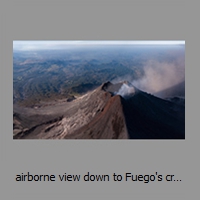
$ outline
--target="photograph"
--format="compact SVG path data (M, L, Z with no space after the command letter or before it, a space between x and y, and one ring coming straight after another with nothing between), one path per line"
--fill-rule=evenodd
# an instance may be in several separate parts
M106 139L159 140L173 140L178 139L185 140L185 41L181 40L62 40L13 40L13 139L27 140L34 139Z

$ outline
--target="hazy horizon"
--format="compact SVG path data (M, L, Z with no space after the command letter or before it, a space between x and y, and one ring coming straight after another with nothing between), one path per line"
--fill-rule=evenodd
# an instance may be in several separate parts
M13 50L29 51L34 50L39 50L58 49L63 49L69 47L78 47L89 46L98 45L96 46L105 45L185 45L185 41L179 40L180 41L172 40L171 41L165 40L161 41L161 40L150 41L146 40L142 41L114 41L104 40L100 41L96 40L96 41L91 40L85 41L87 40L81 41L70 40L66 41L48 41L50 40L44 41L24 41L16 40L14 41L13 42Z

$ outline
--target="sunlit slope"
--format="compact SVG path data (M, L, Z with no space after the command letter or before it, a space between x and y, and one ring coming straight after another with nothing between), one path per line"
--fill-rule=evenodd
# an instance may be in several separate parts
M35 109L19 107L14 109L14 120L13 124L14 128L14 138L19 139L120 139L124 138L137 139L185 139L185 110L184 106L158 98L147 93L143 92L132 86L127 82L123 82L115 84L108 82L106 82L96 89L77 99L70 102L65 102ZM119 91L123 88L124 96L118 94L117 90ZM134 90L129 90L131 86Z

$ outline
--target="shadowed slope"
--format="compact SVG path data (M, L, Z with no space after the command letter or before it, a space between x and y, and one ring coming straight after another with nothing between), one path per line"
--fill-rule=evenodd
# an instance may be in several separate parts
M123 82L115 84L108 82L103 84L95 90L71 102L65 102L59 105L57 104L51 106L41 107L36 110L31 108L27 109L23 108L19 109L19 108L14 109L14 119L13 124L14 134L14 138L35 139L123 139L129 138L132 139L185 139L185 107L176 103L161 99L141 91L134 87L127 82ZM124 97L115 94L122 89L127 90ZM129 90L132 86L134 90Z
M122 99L123 109L124 113L128 132L131 139L185 139L185 111L184 107L168 101L161 99L140 91L135 95L129 99Z

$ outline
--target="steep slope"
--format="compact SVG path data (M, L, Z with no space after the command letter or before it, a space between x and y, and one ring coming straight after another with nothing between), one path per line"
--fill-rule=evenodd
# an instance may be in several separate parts
M164 100L141 91L125 81L115 84L108 82L103 84L95 90L81 97L70 102L62 102L62 103L35 109L31 108L14 108L13 123L13 127L14 139L128 139L185 139L185 107L181 104L174 103L170 101Z
M127 133L125 121L122 108L121 101L121 97L119 96L114 96L109 99L109 100L103 109L102 108L96 116L87 124L74 132L74 133L70 135L67 135L63 138L67 139L72 138L80 139L78 138L85 139L91 138L94 139L128 139L128 133Z
M14 119L13 123L14 133L14 139L48 139L79 138L91 139L92 138L100 139L117 138L128 138L126 127L121 104L120 96L116 96L112 97L111 93L103 91L104 84L92 92L91 92L71 102L66 102L60 105L48 106L40 108L36 110L29 108L19 110L15 109L14 112Z
M126 123L129 135L131 139L185 139L185 108L172 102L164 100L140 91L138 92L132 97L128 99L124 99L122 100L124 115L125 115Z

